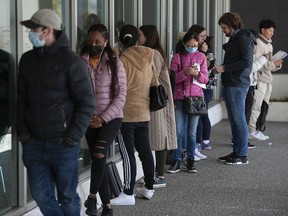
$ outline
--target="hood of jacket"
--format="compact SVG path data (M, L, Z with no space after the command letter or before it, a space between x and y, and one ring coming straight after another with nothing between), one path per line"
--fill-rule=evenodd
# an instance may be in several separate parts
M131 63L133 65L140 71L145 71L146 67L150 67L152 62L153 62L154 52L154 50L150 48L142 46L133 46L128 48L122 53L121 58L125 58L127 62Z
M244 35L251 39L253 42L255 46L257 44L255 35L251 32L252 31L246 28L242 28L244 29L240 29L239 32L238 31L234 37L236 38L241 36Z

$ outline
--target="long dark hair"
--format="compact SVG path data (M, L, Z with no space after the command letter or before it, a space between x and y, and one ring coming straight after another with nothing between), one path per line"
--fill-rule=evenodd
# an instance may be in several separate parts
M164 50L161 44L160 38L156 26L152 25L144 25L139 28L143 33L146 38L146 40L144 44L143 45L150 48L158 50L161 55L163 58L167 66L167 58L166 58Z
M86 40L82 43L80 49L81 47L80 54L81 56L86 53L88 52L88 41L91 32L98 32L102 33L103 37L108 41L105 47L104 48L103 52L106 52L108 56L108 63L112 73L112 80L110 88L111 90L111 98L115 98L114 97L116 94L116 86L118 83L117 68L117 64L115 55L110 45L109 40L109 34L107 29L105 25L101 24L94 24L89 28ZM102 57L104 55L101 55L101 59Z

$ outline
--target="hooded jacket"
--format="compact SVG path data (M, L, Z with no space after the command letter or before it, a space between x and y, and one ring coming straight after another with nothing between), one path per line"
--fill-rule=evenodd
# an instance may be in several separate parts
M20 140L23 144L31 138L52 139L56 138L63 139L63 143L71 145L79 144L81 139L86 131L95 106L91 85L87 71L87 68L83 60L76 54L69 49L69 42L65 34L62 32L51 46L47 47L35 48L23 54L20 60L19 66L18 89L18 120L17 127Z
M156 85L155 76L156 78L156 73L153 61L154 54L154 50L150 48L142 46L133 46L124 50L120 58L123 63L126 72L127 88L126 102L123 111L124 115L123 122L144 122L150 120L150 108L149 110L150 99L149 94L150 90L150 86Z
M237 30L227 43L222 46L225 51L223 66L224 64L224 72L221 74L222 84L225 87L250 87L250 80L249 76L251 72L253 63L253 59L254 45L256 45L256 41L255 37L251 31L247 29L241 29Z

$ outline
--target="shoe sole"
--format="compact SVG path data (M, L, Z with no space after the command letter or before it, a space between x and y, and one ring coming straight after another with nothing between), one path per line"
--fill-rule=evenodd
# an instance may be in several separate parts
M250 147L248 145L248 149L252 149L256 148L256 146Z
M90 211L86 210L85 213L86 215L93 216L97 216L99 214L97 213L91 213Z
M148 200L151 200L152 199L153 195L150 197L145 196L145 195L138 191L136 192L142 197Z
M225 162L225 164L230 165L245 165L249 164L248 160L246 163L240 162L235 163L229 162Z
M192 173L197 173L197 170L187 170L187 172Z
M176 173L180 171L180 168L179 170L172 171L170 170L165 171L168 173Z
M248 136L249 141L250 140L254 140L263 141L267 140L266 136L265 138L258 138L250 136Z
M116 206L130 206L135 205L135 201L134 203L124 203L126 204L122 203L121 204L117 203L114 203L110 202L111 205Z
M161 188L166 187L166 184L156 184L158 185L153 185L153 189L157 188Z

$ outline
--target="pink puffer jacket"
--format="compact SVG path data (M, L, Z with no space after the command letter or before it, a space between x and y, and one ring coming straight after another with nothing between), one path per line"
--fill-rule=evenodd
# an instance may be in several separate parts
M207 62L204 54L198 51L195 51L197 52L191 54L185 51L184 53L181 53L182 64L182 68L181 65L180 54L176 54L172 57L171 61L170 70L175 72L176 73L175 84L175 89L174 100L183 100L184 96L183 83L184 81L185 96L203 96L203 91L201 87L200 86L193 83L193 79L197 79L198 82L202 84L206 84L208 80ZM199 76L195 77L191 76L186 76L183 71L186 67L191 67L194 63L198 63L200 66Z

